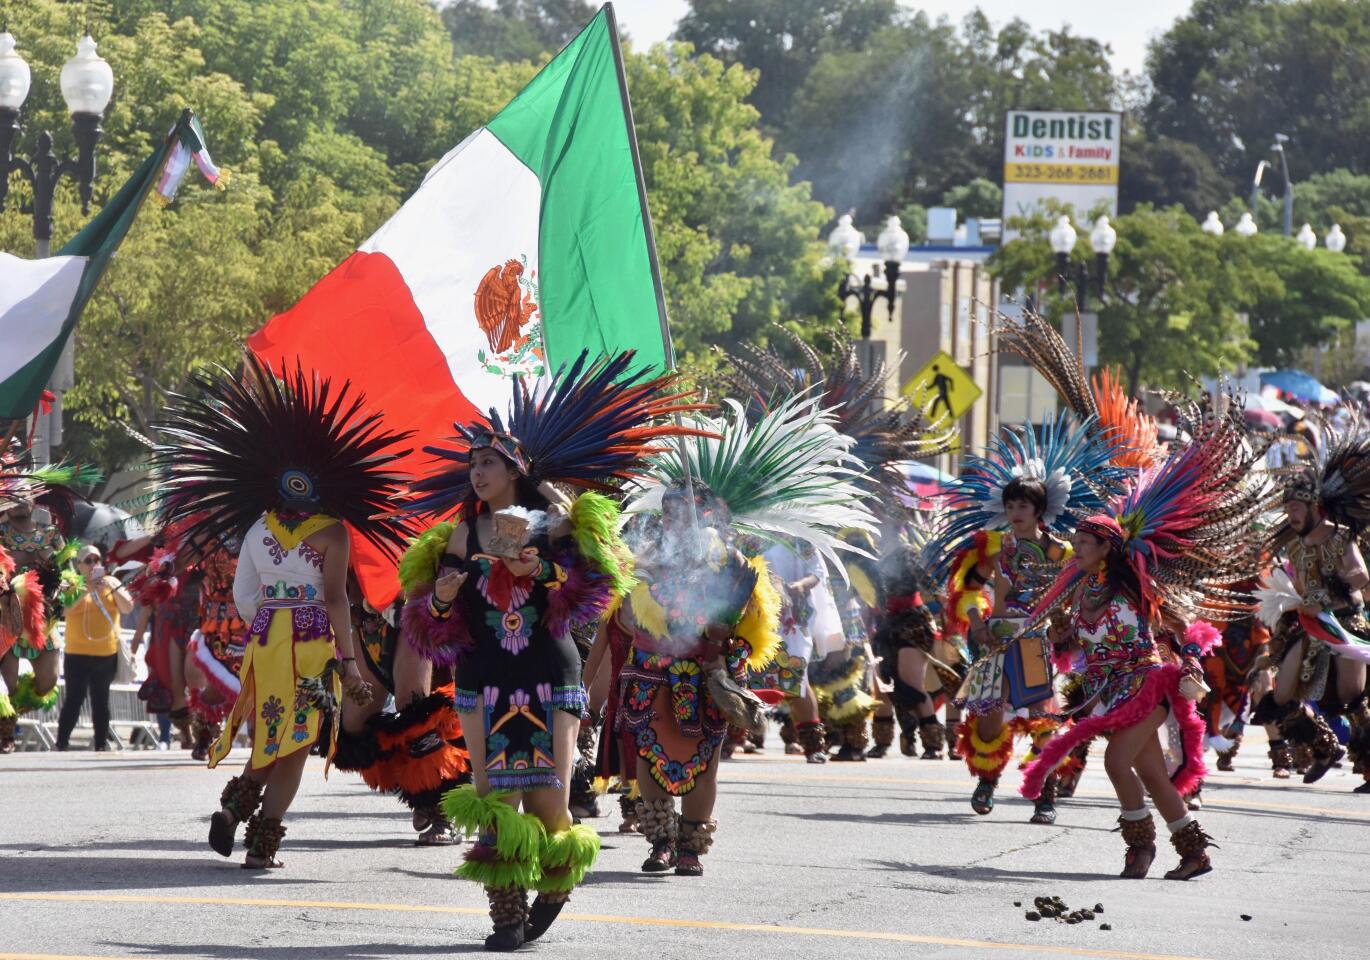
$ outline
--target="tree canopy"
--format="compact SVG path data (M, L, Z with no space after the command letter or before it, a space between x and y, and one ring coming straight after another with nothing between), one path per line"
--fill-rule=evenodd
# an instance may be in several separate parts
M433 162L506 104L568 35L583 26L584 3L502 2L496 14L528 28L475 46L495 56L469 53L454 32L489 25L469 3L438 11L421 0L281 0L136 0L78 8L55 0L35 0L9 11L9 26L35 73L20 150L40 128L53 130L60 149L71 149L69 123L55 76L85 21L116 74L116 92L105 118L95 204L115 191L187 105L198 110L216 160L234 173L230 189L219 194L190 179L171 207L146 206L83 317L77 336L77 387L66 396L67 451L109 465L143 457L123 423L144 434L166 397L203 364L232 362L242 337L297 299L393 213ZM820 231L831 215L794 176L795 159L779 154L759 129L750 97L758 74L679 45L628 55L626 62L674 334L685 362L708 365L711 345L755 339L774 321L811 333L817 319L837 322L836 277L823 257ZM0 215L0 249L26 254L33 250L28 217ZM73 234L84 220L69 183L56 206L56 244ZM17 208L27 188L15 177L10 199Z

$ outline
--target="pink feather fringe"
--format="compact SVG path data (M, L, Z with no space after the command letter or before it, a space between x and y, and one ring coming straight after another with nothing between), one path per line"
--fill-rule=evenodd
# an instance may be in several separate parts
M475 646L466 625L463 610L459 597L455 602L450 616L444 620L436 620L429 611L429 598L433 592L431 584L404 605L401 617L401 634L413 649L426 659L439 666L452 666Z
M610 578L591 570L582 558L569 554L559 558L558 563L567 574L566 580L556 589L549 590L544 622L554 637L564 636L572 626L580 626L597 621L611 603Z
M1185 641L1186 645L1192 644L1198 647L1200 656L1208 656L1218 647L1222 646L1222 633L1208 622L1200 620L1189 625L1185 634Z
M1151 671L1140 691L1131 699L1106 714L1079 719L1052 738L1041 748L1039 757L1025 768L1020 792L1024 797L1035 800L1041 793L1046 778L1075 747L1100 735L1128 728L1142 722L1157 706L1167 700L1178 721L1183 739L1184 765L1170 779L1182 796L1189 796L1200 786L1207 772L1203 759L1204 725L1197 713L1194 703L1181 697L1178 689L1183 670L1176 664L1166 664Z

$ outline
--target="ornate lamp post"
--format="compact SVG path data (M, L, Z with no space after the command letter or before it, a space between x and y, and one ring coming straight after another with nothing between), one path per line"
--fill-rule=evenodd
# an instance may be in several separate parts
M96 53L96 43L88 33L77 43L77 53L63 65L60 75L61 92L71 114L73 136L77 146L76 158L59 158L53 151L52 135L46 130L39 134L34 154L28 160L16 155L14 149L21 131L20 114L32 81L29 66L15 50L16 40L8 31L0 32L0 212L4 211L10 173L17 170L32 186L33 200L22 209L34 217L33 232L39 257L49 256L53 226L52 206L56 190L64 175L76 181L84 212L88 214L96 171L96 146L102 133L101 118L114 90L113 73L108 63Z
M1085 312L1089 285L1089 269L1084 261L1072 263L1072 256L1079 236L1068 216L1061 215L1049 233L1048 240L1055 257L1059 293L1064 295L1072 282L1075 288L1075 305L1078 312ZM1095 256L1095 295L1102 300L1109 258L1116 244L1117 234L1106 215L1101 215L1095 222L1090 233L1090 244ZM1074 278L1070 276L1073 267Z
M874 305L883 297L887 299L891 316L895 308L898 284L904 258L910 247L910 239L897 216L889 216L877 239L877 250L883 262L883 286L877 286L878 278L874 268L859 281L849 273L839 283L838 294L844 303L851 299L856 299L861 317L861 339L869 340L872 332L872 317ZM842 256L849 262L855 258L864 242L864 235L853 226L851 214L843 214L828 239L828 247L833 254Z

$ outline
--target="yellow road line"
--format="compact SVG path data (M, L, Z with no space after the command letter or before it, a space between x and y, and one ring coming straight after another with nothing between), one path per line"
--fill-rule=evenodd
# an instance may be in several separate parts
M965 787L971 782L969 777L960 779L909 778L872 776L787 774L779 775L748 771L747 777L775 782L798 781L817 783L828 782L953 786ZM1310 814L1322 814L1370 820L1370 811L1351 808L1342 809L1294 804L1228 799L1212 793L1203 797L1204 809L1220 810L1225 807L1244 809L1280 811ZM1114 796L1111 792L1102 790L1077 790L1076 796L1087 797L1110 798Z
M876 931L849 930L716 921L571 913L562 913L563 920L634 926L681 928L889 942L971 948L985 950L1017 950L1072 957L1101 957L1122 960L1204 960L1196 957L1051 945L999 942ZM485 916L486 909L437 905L244 898L184 897L99 894L2 893L0 901L81 902L301 908ZM0 960L119 960L114 958L45 954L0 953Z

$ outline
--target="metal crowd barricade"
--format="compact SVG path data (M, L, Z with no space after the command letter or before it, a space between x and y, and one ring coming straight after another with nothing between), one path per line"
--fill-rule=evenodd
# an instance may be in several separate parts
M139 683L110 685L110 729L107 742L115 749L136 748L155 749L158 741L158 730L156 722L147 712L144 703L138 697ZM19 719L16 742L20 750L50 751L56 747L56 731L61 709L66 700L66 686L64 677L58 680L58 703L51 709L27 714ZM89 698L81 706L76 729L86 731L94 731ZM123 631L125 643L129 640L132 631Z

